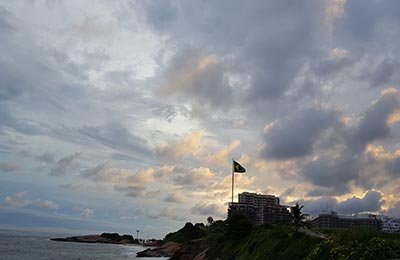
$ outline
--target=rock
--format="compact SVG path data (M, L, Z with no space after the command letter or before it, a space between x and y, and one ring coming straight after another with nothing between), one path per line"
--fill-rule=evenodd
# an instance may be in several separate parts
M206 254L210 247L209 241L205 239L195 239L197 240L192 240L184 244L176 251L175 252L170 259L171 260L206 260Z
M134 239L132 235L130 235L124 234L122 237L123 241L124 240L134 241Z
M55 241L68 242L90 243L98 243L117 244L139 244L139 241L135 240L132 236L128 235L125 235L121 236L117 233L103 233L100 235L92 235L76 236L64 238L52 238L51 240Z
M136 256L139 257L170 257L182 246L178 243L174 242L168 242L158 247L151 249L150 248L140 252L138 252Z
M118 241L122 239L122 237L117 233L103 233L99 236L110 239L111 240Z

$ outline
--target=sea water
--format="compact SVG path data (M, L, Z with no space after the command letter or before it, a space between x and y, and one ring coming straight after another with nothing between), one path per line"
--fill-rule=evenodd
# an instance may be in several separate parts
M135 245L92 244L52 241L49 239L51 235L36 234L31 232L26 232L0 231L0 259L3 260L109 260L142 259L164 260L169 258L137 258L136 253L145 249L144 247Z

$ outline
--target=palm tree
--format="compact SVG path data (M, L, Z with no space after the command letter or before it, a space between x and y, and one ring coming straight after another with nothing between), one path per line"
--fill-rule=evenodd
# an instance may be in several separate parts
M294 226L297 232L299 227L307 226L308 224L305 220L308 215L306 214L302 214L301 209L303 208L303 204L301 207L297 202L296 205L292 207L290 207L290 212L292 220L292 223Z

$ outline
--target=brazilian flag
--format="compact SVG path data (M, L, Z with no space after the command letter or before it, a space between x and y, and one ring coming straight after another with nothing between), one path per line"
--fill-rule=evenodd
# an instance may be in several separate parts
M237 162L234 160L233 159L233 164L234 172L242 173L246 172L246 169Z

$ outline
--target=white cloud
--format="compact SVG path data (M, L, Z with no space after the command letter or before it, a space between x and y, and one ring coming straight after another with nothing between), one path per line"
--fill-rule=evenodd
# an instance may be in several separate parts
M94 211L92 209L88 208L84 209L80 214L80 217L83 218L89 218L93 215Z
M156 154L168 158L178 158L198 155L202 151L203 147L202 140L204 135L204 131L195 131L183 137L179 140L173 143L169 144L165 144L156 149Z
M34 199L33 200L28 198L28 192L19 192L9 196L6 196L3 202L3 205L9 207L22 208L30 206L43 209L56 210L60 208L60 206L56 203L55 202L50 200Z

